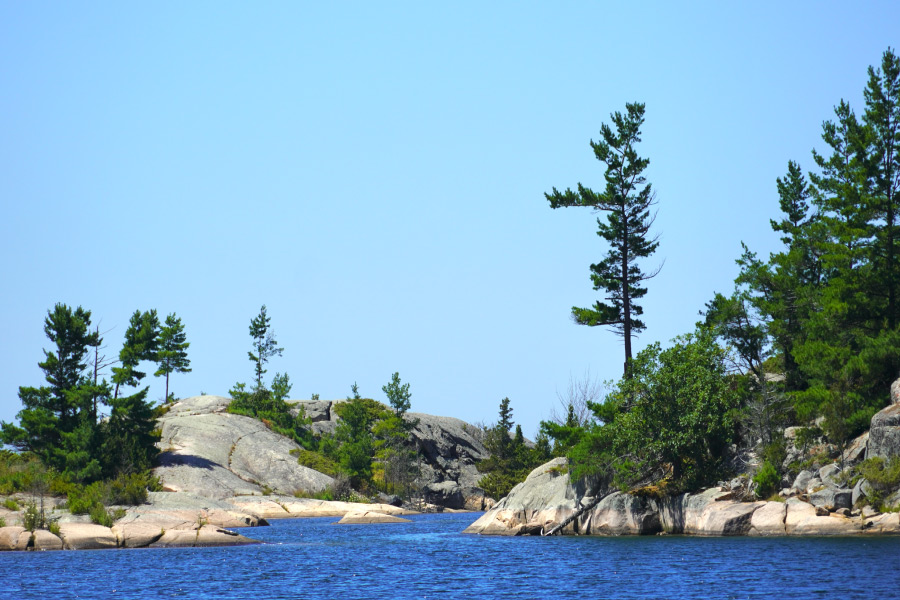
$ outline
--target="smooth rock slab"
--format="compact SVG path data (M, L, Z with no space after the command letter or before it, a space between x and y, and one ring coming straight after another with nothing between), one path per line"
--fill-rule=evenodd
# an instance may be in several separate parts
M57 550L63 550L63 543L60 538L46 530L35 530L32 535L33 543L32 549L36 551ZM20 538L20 546L22 538L28 537L23 534Z
M871 534L891 534L896 535L900 534L900 513L888 513L877 515L866 521L864 531L864 533Z
M112 531L116 538L119 546L125 548L141 548L149 546L159 540L164 533L164 529L157 524L134 522L129 523L117 523L112 527Z
M787 535L853 535L861 532L861 521L834 515L824 516L818 516L813 505L795 498L791 498L786 501L787 513L785 520L785 531Z
M241 510L255 514L265 519L280 518L342 516L350 512L357 512L370 510L393 515L415 514L417 513L387 504L366 504L347 502L322 500L289 496L269 495L271 496L239 496L229 499L232 504Z
M336 524L367 524L390 523L402 523L411 522L411 520L395 516L372 511L365 511L363 512L350 512L344 515Z
M91 523L61 523L60 528L60 536L64 548L73 550L94 549L104 549L115 548L119 545L117 538L110 528Z
M196 547L223 546L253 544L259 542L234 532L211 525L205 525L197 530L168 530L156 541L149 546L153 548Z

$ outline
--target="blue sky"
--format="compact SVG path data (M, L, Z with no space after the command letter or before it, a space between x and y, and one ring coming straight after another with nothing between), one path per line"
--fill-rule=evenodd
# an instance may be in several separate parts
M383 400L381 389L395 370L411 386L413 410L491 423L503 396L510 397L516 421L532 436L572 377L611 380L620 376L623 356L621 339L604 329L575 326L569 308L594 303L588 267L607 252L590 210L550 210L543 192L582 183L601 189L604 169L588 147L612 112L635 100L647 103L641 153L651 161L646 174L657 193L660 248L645 268L666 261L643 303L647 327L636 348L692 330L699 311L715 291L730 291L742 240L764 255L778 247L768 219L777 217L776 181L792 159L811 169L810 149L820 146L821 125L843 97L860 112L867 68L898 43L899 5L890 1L853 6L836 2L693 3L688 9L671 3L422 3L157 3L141 6L106 3L1 2L0 7L0 309L0 420L12 420L19 409L18 386L42 384L43 318L57 301L89 309L105 334L106 355L117 355L131 312L153 308L183 318L194 372L172 378L175 395L225 394L235 382L251 380L249 321L265 303L284 353L269 369L291 374L294 398L344 398L355 380L362 394ZM151 399L163 398L163 379L150 377Z

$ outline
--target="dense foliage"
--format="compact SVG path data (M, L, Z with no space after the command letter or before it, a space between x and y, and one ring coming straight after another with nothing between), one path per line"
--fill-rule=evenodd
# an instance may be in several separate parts
M763 260L746 247L738 262L741 270L731 296L719 294L707 305L706 321L731 348L744 376L742 385L748 410L746 436L766 453L778 453L782 429L789 424L808 425L818 418L825 437L840 449L867 427L873 414L887 403L889 386L900 371L900 188L900 60L890 48L883 55L880 68L869 67L862 114L858 116L844 100L835 107L835 118L823 124L822 136L827 152L812 152L815 169L805 176L799 164L790 160L786 174L776 182L782 217L770 224L781 236L783 248Z
M40 387L20 387L19 394L23 407L18 414L19 426L4 422L0 427L0 441L22 451L31 452L46 467L72 481L89 482L125 474L143 472L151 467L157 453L155 443L159 438L151 405L147 400L147 387L125 396L119 393L124 386L137 385L145 374L137 370L142 360L156 360L155 311L145 312L136 311L131 320L120 355L120 366L113 369L114 390L106 380L98 381L96 365L89 365L90 349L99 347L102 340L97 332L91 332L91 312L78 307L74 309L58 303L45 319L44 330L53 347L39 364L48 385ZM108 418L101 418L100 406L110 407Z
M499 499L507 495L514 486L525 479L530 471L550 458L551 454L547 438L540 434L537 441L533 446L526 443L520 425L516 425L514 434L512 430L514 423L512 418L513 414L509 398L505 398L499 403L499 422L485 429L484 444L491 456L476 466L485 476L479 481L479 485L489 497Z
M691 488L713 481L721 474L734 435L737 397L726 371L724 350L717 345L709 332L701 328L695 334L678 337L671 347L663 350L657 342L639 353L633 362L632 376L621 380L603 403L589 403L595 417L569 451L573 477L591 477L602 487L629 488L665 478L677 488Z

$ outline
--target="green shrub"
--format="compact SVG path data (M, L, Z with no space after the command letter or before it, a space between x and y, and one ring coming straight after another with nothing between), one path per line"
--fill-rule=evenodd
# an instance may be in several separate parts
M91 511L97 506L103 507L103 492L101 483L95 483L87 486L74 486L67 495L67 504L69 511L73 514L91 514Z
M301 489L293 491L293 497L298 498L315 499L320 500L331 501L335 499L330 489L326 489L318 492L311 492Z
M757 485L756 495L760 498L767 498L773 495L777 490L780 484L781 479L777 468L770 461L766 460L753 478L753 480Z
M14 511L19 511L19 506L15 500L11 498L7 498L2 505L9 510Z
M113 522L109 513L102 504L96 504L89 510L90 518L93 523L107 527L111 527Z
M58 522L57 521L53 521L49 523L48 528L50 532L51 533L57 536L61 535L60 534L60 527Z
M339 472L339 466L335 461L321 453L303 449L293 450L290 452L297 456L299 464L333 477Z
M33 531L42 528L44 525L44 520L42 512L37 508L36 503L32 502L26 505L23 515L23 525L26 530Z
M126 505L139 505L147 502L148 495L147 489L149 476L145 473L136 473L127 475L120 475L108 484L107 504Z
M6 523L5 518L1 517L0 518L0 528L5 527L6 527Z
M884 499L900 486L900 457L893 457L887 461L879 457L874 457L865 460L858 465L858 471L866 480L869 484L869 490L866 495L870 504L880 510L891 508L883 505Z

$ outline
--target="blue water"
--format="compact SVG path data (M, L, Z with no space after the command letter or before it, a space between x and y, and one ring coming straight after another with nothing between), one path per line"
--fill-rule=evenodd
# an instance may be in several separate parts
M654 598L683 599L804 598L881 600L900 597L900 538L697 538L676 536L604 538L588 537L514 538L471 536L458 533L478 516L470 514L418 515L408 524L333 526L334 518L279 520L269 526L241 531L268 544L231 548L153 549L26 553L0 553L0 599L99 598L147 599L164 598L352 599L357 598L530 598Z

